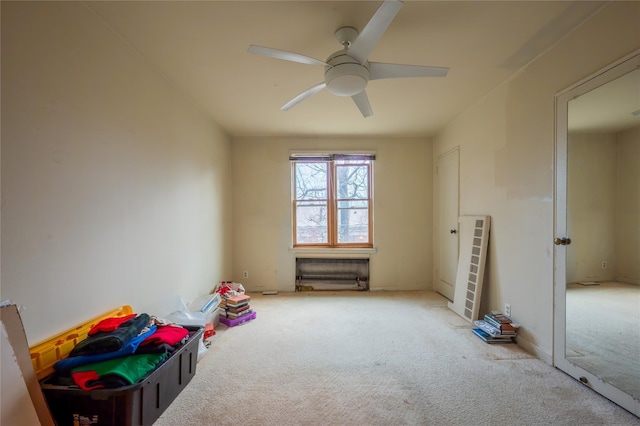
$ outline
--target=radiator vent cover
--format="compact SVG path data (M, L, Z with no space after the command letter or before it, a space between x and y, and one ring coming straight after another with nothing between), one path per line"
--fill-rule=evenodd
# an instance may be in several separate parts
M460 226L459 255L456 280L454 291L454 301L448 303L448 307L471 323L479 318L479 313L487 250L490 227L490 216L460 216L458 220Z
M369 258L296 258L296 291L325 290L356 290L361 291L369 289Z

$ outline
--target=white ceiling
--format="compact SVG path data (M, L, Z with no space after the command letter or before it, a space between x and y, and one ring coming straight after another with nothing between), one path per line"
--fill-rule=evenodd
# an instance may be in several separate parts
M84 3L168 79L208 113L232 136L429 136L467 109L556 42L601 7L603 2L567 1L419 1L407 0L370 56L371 61L450 67L447 77L371 80L366 90L375 116L363 118L351 99L333 95L325 89L285 112L278 109L298 94L323 80L323 68L248 54L247 47L254 44L290 51L323 60L341 48L332 34L341 26L352 26L361 31L382 1L126 1L90 2Z
M572 132L615 132L625 130L640 125L640 69L636 69L570 101L568 107L568 130Z

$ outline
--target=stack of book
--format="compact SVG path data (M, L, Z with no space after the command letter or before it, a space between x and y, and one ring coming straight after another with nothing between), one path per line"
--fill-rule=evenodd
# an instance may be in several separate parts
M237 295L234 295L224 299L219 306L222 308L221 316L232 319L236 319L243 316L251 313L252 311L250 304L250 296L245 294L241 294Z
M514 343L520 326L519 324L511 320L511 318L497 311L493 311L489 314L485 314L484 320L479 320L474 322L476 328L472 329L473 333L487 343Z

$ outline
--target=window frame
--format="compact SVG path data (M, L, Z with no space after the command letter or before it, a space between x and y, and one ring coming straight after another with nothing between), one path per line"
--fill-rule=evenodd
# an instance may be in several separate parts
M292 187L291 195L292 211L292 242L293 248L373 248L373 168L375 155L368 153L351 153L347 154L336 153L334 154L294 154L290 155L291 165ZM296 172L296 163L326 163L327 171L327 196L326 200L327 212L327 243L298 243L297 238L297 210L298 202L303 201L296 198L297 179ZM356 242L338 243L338 217L339 213L338 202L348 200L337 196L337 164L340 160L357 161L363 162L352 164L358 166L365 166L367 170L367 198L356 199L367 202L368 228L367 232L368 242Z

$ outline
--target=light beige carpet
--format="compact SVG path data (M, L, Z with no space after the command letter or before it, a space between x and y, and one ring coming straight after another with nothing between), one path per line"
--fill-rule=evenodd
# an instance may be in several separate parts
M640 419L605 399L570 377L528 354L515 345L488 345L472 334L471 325L447 308L446 299L432 292L314 292L310 293L280 293L274 296L251 294L257 320L234 328L219 327L208 352L198 364L196 376L156 422L156 426L195 425L625 425L640 424Z
M640 285L612 282L603 282L598 285L583 286L578 284L572 284L567 287L566 300L566 333L567 359L631 395L640 398Z

